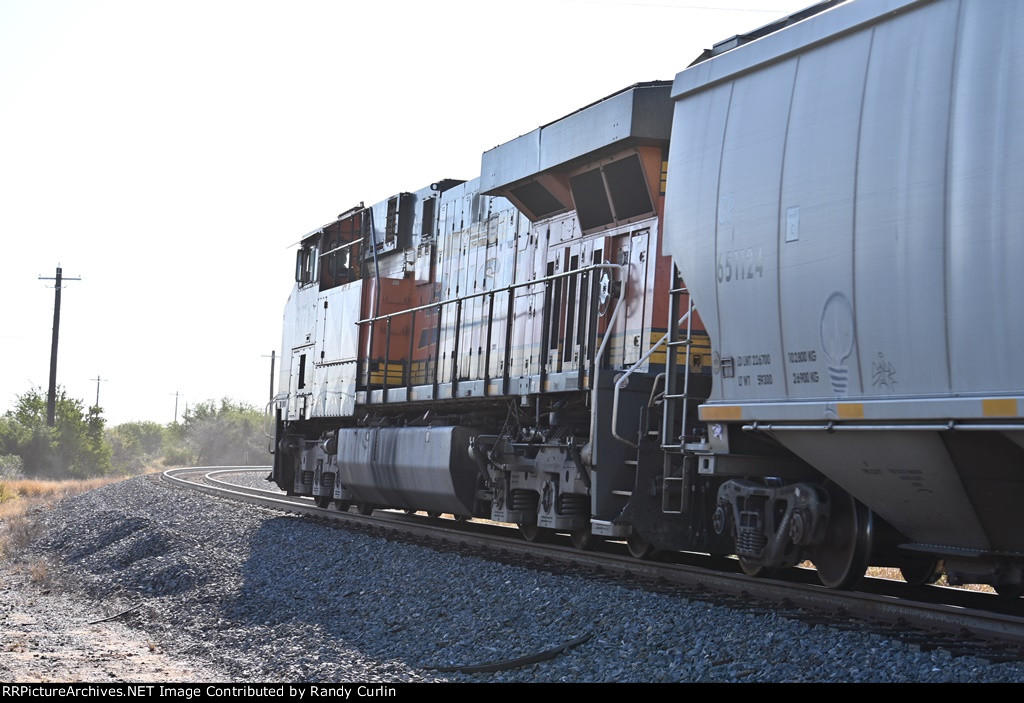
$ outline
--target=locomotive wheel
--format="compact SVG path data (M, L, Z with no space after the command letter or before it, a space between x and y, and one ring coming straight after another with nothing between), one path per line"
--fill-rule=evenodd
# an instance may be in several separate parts
M637 559L647 559L653 554L654 550L653 546L646 540L636 532L631 532L626 541L630 554Z
M341 512L348 512L351 506L351 501L339 499L335 499L334 504L336 509Z
M921 586L935 584L941 577L942 573L939 562L935 560L923 559L915 559L909 563L900 567L900 572L904 580L911 586Z
M330 505L332 500L331 496L314 496L315 503L319 508L324 509L328 508Z
M372 514L374 510L374 505L362 502L357 502L356 504L358 513L361 515L368 516Z
M589 526L570 532L570 539L574 547L579 550L586 551L592 549L598 539L593 534Z
M518 526L522 535L526 541L533 543L542 543L548 541L551 536L551 530L547 528L542 528L534 523L530 524L519 524Z
M849 588L865 574L872 549L873 537L873 520L871 511L852 497L844 493L833 495L832 508L824 543L812 549L810 557L817 570L819 580L826 586L833 589Z

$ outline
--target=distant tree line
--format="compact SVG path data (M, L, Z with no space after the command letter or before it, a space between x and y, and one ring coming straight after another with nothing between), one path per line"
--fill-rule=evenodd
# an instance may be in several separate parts
M134 474L149 468L194 465L261 465L270 464L268 422L263 413L251 406L226 399L201 403L186 410L182 421L163 425L153 422L129 422L107 428L100 406L85 407L83 401L68 397L63 388L58 388L54 427L47 424L46 390L34 388L17 398L14 408L0 416L0 478L36 478L55 479Z

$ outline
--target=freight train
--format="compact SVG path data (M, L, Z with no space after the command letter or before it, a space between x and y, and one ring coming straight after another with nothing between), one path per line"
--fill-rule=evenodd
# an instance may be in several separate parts
M1024 54L1024 5L1015 0L831 0L709 49L671 81L638 83L483 153L479 176L467 181L449 179L348 210L299 242L293 290L285 311L272 479L283 489L344 510L390 508L517 524L527 541L565 534L581 550L601 539L623 541L638 559L662 549L733 556L746 574L763 575L810 561L827 587L850 588L871 565L898 567L908 582L990 583L1001 596L1019 597L1024 587L1024 326L1016 307L1024 296Z

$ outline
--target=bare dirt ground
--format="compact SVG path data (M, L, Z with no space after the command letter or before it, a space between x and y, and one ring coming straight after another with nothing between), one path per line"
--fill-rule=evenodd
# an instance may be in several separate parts
M0 681L15 683L138 683L221 682L219 675L199 663L176 660L166 654L144 632L118 623L116 619L98 622L117 613L113 608L102 603L85 601L61 592L44 562L13 562L0 560Z

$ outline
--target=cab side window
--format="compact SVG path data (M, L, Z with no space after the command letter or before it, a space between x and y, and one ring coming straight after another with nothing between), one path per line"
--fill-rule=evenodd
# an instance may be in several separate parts
M309 242L304 244L297 253L296 264L296 271L295 280L302 286L312 284L318 280L319 248L317 242Z

